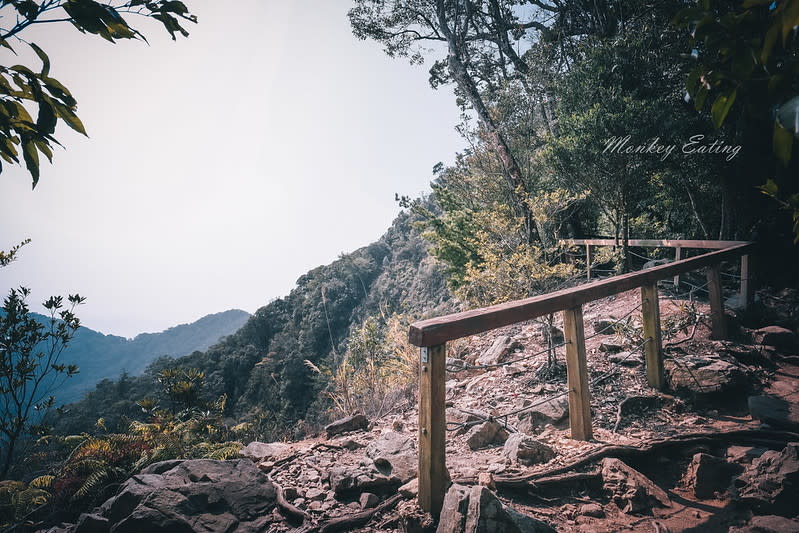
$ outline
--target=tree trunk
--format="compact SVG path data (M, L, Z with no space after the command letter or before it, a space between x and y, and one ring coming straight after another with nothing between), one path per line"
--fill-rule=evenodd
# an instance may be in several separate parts
M533 242L534 229L532 212L527 202L529 194L524 181L522 172L504 137L493 120L480 94L476 84L469 73L461 55L462 50L457 38L450 29L447 19L445 4L444 0L437 0L437 17L442 35L446 38L448 47L448 67L450 74L477 114L487 133L490 141L497 153L504 169L504 174L516 203L524 218L526 235L528 244Z

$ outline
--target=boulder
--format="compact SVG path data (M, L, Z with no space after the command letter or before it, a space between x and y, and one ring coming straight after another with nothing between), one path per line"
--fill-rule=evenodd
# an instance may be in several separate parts
M479 356L476 362L480 365L494 365L503 361L512 350L522 347L521 343L515 341L509 336L498 336L489 349Z
M597 503L588 503L580 506L577 512L581 515L597 518L601 518L605 517L605 513L601 505Z
M368 429L369 422L365 415L359 413L354 415L343 418L335 421L325 427L327 438L329 438L342 433Z
M606 318L601 318L594 320L592 324L594 333L598 334L607 335L611 335L615 334L615 329L614 327L617 321L618 320L612 317Z
M602 342L599 347L599 351L609 353L615 353L619 352L623 350L623 346L619 344L607 342Z
M457 484L452 484L446 494L443 502L436 533L462 533L465 529L469 501L470 489L465 486Z
M415 441L411 436L392 431L388 431L366 447L366 455L373 460L376 466L383 474L395 477L403 484L417 476L418 460Z
M535 430L548 424L556 425L566 420L568 416L568 398L564 396L558 398L554 398L520 414L519 417L520 422L519 429L526 433L533 433Z
M705 453L695 453L682 481L685 486L692 489L697 498L711 498L715 493L725 491L729 486L733 476L742 472L744 467Z
M614 458L605 458L602 462L602 475L604 487L610 498L624 513L637 514L650 512L653 507L671 507L671 502L667 494L647 477L618 459Z
M715 357L701 357L695 356L682 358L678 360L665 360L664 365L667 380L672 390L693 395L713 395L731 392L741 389L747 384L747 378L739 366Z
M760 513L771 513L791 517L797 516L799 512L796 496L799 492L799 442L790 443L780 452L771 450L766 452L760 457L754 460L736 480L734 484L737 491L737 499L751 506Z
M475 486L471 489L454 483L450 488L445 497L436 533L554 533L555 529L546 523L520 513L502 504L493 492L484 486Z
M410 481L399 487L398 492L406 498L415 498L418 493L418 478L415 478Z
M761 344L774 347L780 350L792 352L799 349L799 339L793 331L783 327L773 325L759 329L754 332L755 339Z
M271 513L275 506L276 491L274 486L251 460L244 459L224 461L200 459L181 461L167 461L151 465L122 484L116 496L106 501L96 514L82 516L73 533L86 533L99 532L104 524L111 525L114 533L169 532L181 533L231 531L245 532L268 529L273 520Z
M365 492L367 493L362 493L359 499L359 504L362 509L368 509L376 506L380 501L377 495L371 493Z
M98 514L89 513L80 515L75 530L81 533L107 533L110 529L111 525L108 519Z
M799 522L785 517L772 515L754 516L746 526L738 527L733 527L728 530L728 533L799 533Z
M331 489L338 495L348 495L363 492L371 492L379 494L385 494L395 491L401 484L400 480L396 477L384 474L372 463L371 465L360 465L335 467L330 470L329 480Z
M655 267L664 265L672 262L672 259L656 259L647 261L643 264L642 269L647 269Z
M288 456L292 450L290 445L276 442L272 443L265 443L256 441L249 444L239 451L239 456L258 463L266 461L273 461Z
M529 436L522 433L514 433L508 437L505 443L502 454L513 462L528 466L535 464L547 462L554 458L556 454L553 449Z
M773 427L780 428L792 431L799 431L799 405L774 396L763 395L761 396L752 396L748 398L749 409L753 419L758 419L768 424Z
M500 424L493 420L489 420L474 427L466 434L467 443L472 450L476 450L493 445L502 445L508 437L508 433Z

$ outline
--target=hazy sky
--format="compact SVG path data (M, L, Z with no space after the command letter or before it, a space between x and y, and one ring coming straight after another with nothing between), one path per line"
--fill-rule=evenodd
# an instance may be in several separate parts
M35 307L49 295L79 292L88 298L78 313L86 327L125 336L162 329L233 307L253 312L273 298L286 295L302 273L379 238L398 212L393 193L416 195L427 190L435 162L450 162L463 143L454 130L459 114L450 90L432 91L427 84L427 69L386 57L376 43L355 40L346 18L349 0L238 0L231 2L187 0L200 23L189 27L192 36L174 43L154 20L129 19L151 42L124 42L114 45L65 25L36 27L22 35L47 50L53 63L51 74L74 92L89 140L60 125L57 137L67 149L56 149L53 166L43 162L41 182L33 192L26 170L5 165L0 178L0 250L30 236L32 240L14 264L0 270L0 291L20 284L32 288ZM20 62L3 49L2 65Z

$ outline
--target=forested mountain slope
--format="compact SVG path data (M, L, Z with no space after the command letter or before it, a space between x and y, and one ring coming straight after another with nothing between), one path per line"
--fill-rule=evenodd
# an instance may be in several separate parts
M315 268L299 278L295 288L285 297L274 300L258 310L239 331L203 352L199 351L178 359L160 358L153 362L141 377L126 376L117 382L104 381L82 401L69 407L69 413L58 421L60 429L74 432L88 429L102 416L110 429L124 430L125 421L140 417L143 410L135 403L145 397L161 398L162 404L167 401L158 382L158 372L171 367L194 368L205 372L202 397L209 399L226 395L226 413L238 422L250 421L255 434L274 437L290 433L300 419L311 425L322 422L327 415L328 400L323 391L346 349L346 342L351 330L370 316L403 313L412 316L440 313L452 305L443 270L437 261L428 255L426 244L415 225L420 216L407 211L400 214L385 234L376 242L340 257L333 263Z
M62 360L78 366L80 372L66 381L56 395L59 402L70 402L79 400L83 394L104 379L115 379L123 372L133 375L141 374L152 361L161 356L180 357L198 350L204 350L224 337L237 331L251 315L243 310L228 310L223 312L207 315L192 323L175 326L158 333L142 333L131 339L113 335L106 335L86 327L79 328L62 355ZM42 322L50 320L41 315Z

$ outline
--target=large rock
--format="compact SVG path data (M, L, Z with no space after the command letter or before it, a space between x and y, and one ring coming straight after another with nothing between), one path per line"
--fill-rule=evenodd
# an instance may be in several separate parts
M417 476L418 459L415 440L409 436L392 431L385 433L366 447L366 455L373 460L375 465L383 474L397 478L403 484Z
M799 442L790 443L780 452L771 450L766 452L760 457L752 461L741 476L736 479L737 498L741 501L750 505L760 513L770 513L793 517L799 515L799 506L797 506L797 494L799 494Z
M490 348L483 353L476 361L478 365L494 365L503 361L512 350L523 347L519 342L515 341L509 336L498 336L495 340Z
M714 395L738 391L747 385L747 378L738 365L714 357L684 357L679 360L665 360L664 367L671 390L696 396Z
M665 258L663 259L655 259L647 261L643 264L642 269L647 269L655 267L664 265L672 262L674 260Z
M605 458L602 462L602 474L604 486L611 499L623 512L634 514L647 513L654 507L671 507L671 502L666 492L641 473L615 458Z
M740 527L733 527L728 530L728 533L799 533L799 522L780 516L768 515L766 516L756 516L752 518L748 525Z
M608 360L613 363L621 364L622 365L632 367L640 365L644 363L643 357L638 353L632 353L628 351L624 351L608 355Z
M593 321L593 327L594 333L598 334L607 335L611 335L615 334L615 330L614 326L616 325L617 319L610 317L608 318L600 318Z
M502 445L508 437L508 432L500 424L493 420L489 420L474 427L466 434L467 443L472 450L476 450L493 445Z
M364 492L372 492L378 494L386 494L397 489L402 484L398 478L380 472L375 465L362 465L333 467L330 471L329 478L331 490L340 495L349 495Z
M354 415L337 420L326 426L325 429L328 439L329 438L342 433L368 429L369 422L365 415L359 413Z
M753 396L748 398L748 405L752 417L777 428L781 428L793 431L799 431L799 405L777 397L764 395L765 396Z
M547 462L554 458L556 454L553 449L529 436L522 433L514 433L508 437L505 443L502 454L513 462L528 466L535 464Z
M563 396L558 398L554 398L520 414L519 417L520 422L518 428L525 433L534 433L536 429L540 428L548 424L557 425L567 420L569 410L567 397Z
M455 484L450 487L445 497L436 533L554 533L555 529L543 522L522 514L502 504L493 492L483 486L476 486L469 488Z
M799 349L799 339L795 333L789 329L773 325L759 329L754 332L755 339L761 344L774 347L780 350L793 352Z
M698 498L711 498L715 493L725 491L729 486L733 476L742 472L744 467L705 453L696 453L693 458L683 478L683 484L692 489Z
M73 533L99 532L104 523L110 526L113 533L171 533L254 532L268 529L273 520L271 513L275 505L276 491L274 486L252 461L246 459L219 461L201 460L167 461L151 465L122 484L117 495L105 502L96 514L82 516Z
M290 454L292 449L290 445L276 442L272 443L265 443L256 441L249 444L239 451L239 456L259 463L265 461L273 461L285 457Z

